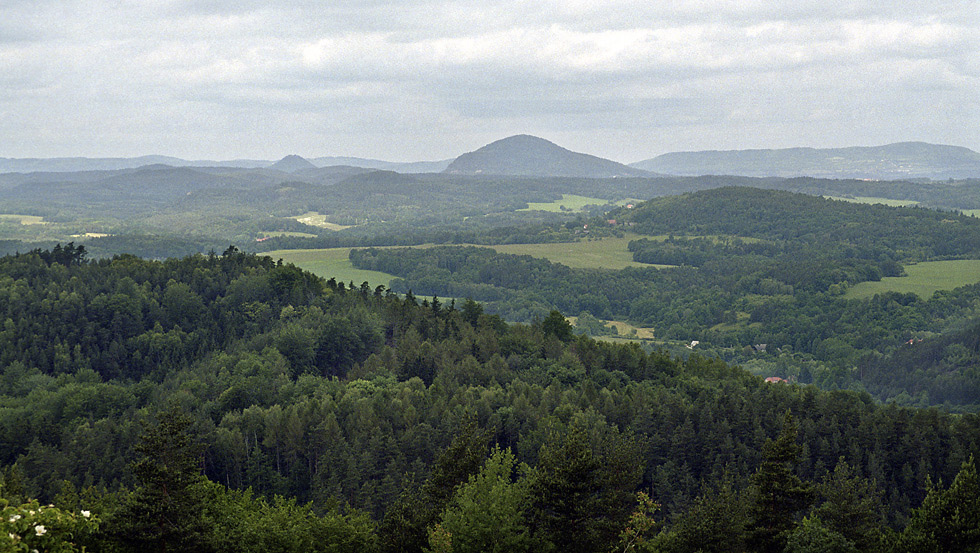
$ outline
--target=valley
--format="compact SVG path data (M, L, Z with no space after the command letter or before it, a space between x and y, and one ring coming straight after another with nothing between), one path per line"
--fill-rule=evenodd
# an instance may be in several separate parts
M835 179L656 175L521 137L446 165L444 174L322 166L293 156L265 167L140 167L55 175L0 174L0 197L9 211L0 221L0 437L0 494L29 512L36 497L58 510L95 512L108 532L79 525L75 530L90 550L140 551L154 534L147 517L162 486L186 503L169 517L188 527L208 521L194 545L222 550L225 536L274 550L276 541L319 532L340 551L428 551L441 527L467 533L466 504L486 505L493 494L513 494L524 506L507 512L515 550L551 549L568 538L567 531L527 530L552 513L554 495L582 485L606 505L592 512L596 552L617 536L653 494L666 523L648 536L651 552L689 553L690 525L707 517L731 543L722 550L746 550L763 523L754 513L777 445L798 451L784 462L813 495L793 513L815 517L837 509L844 488L869 522L860 531L829 521L824 529L865 550L905 553L891 544L915 542L930 501L962 493L974 470L968 452L980 451L980 220L963 214L980 204L977 182L880 182ZM131 469L163 462L165 454L184 458L180 486ZM569 458L582 460L583 474L565 474ZM954 483L935 493L923 485L930 480ZM801 537L808 523L793 523L786 532ZM504 488L482 488L493 477Z

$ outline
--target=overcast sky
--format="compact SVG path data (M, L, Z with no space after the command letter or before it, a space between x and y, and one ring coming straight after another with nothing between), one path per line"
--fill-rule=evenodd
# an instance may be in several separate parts
M328 0L262 2L249 0L0 0L0 157L172 155L190 159L277 158L293 153L308 157L346 155L401 161L447 159L512 134L534 134L571 149L630 163L678 150L878 145L911 139L980 149L980 0L905 1L771 0L594 1L576 0L400 0L396 2Z

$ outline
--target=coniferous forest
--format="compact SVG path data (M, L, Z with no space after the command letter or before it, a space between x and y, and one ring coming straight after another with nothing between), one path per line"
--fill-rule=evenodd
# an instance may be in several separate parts
M980 416L880 403L867 393L767 382L723 361L692 354L687 357L584 337L556 310L530 324L509 324L477 303L396 294L385 287L324 280L293 266L229 248L224 253L155 261L124 255L89 261L85 249L72 245L0 258L0 507L3 551L492 551L809 552L813 551L966 552L980 549L980 491L975 454L980 450Z

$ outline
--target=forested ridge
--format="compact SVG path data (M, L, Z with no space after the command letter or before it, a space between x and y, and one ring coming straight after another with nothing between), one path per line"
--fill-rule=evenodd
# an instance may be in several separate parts
M855 284L904 275L904 265L925 261L980 258L980 220L949 212L846 203L782 191L730 187L656 199L628 208L619 208L581 225L593 234L633 232L629 248L635 261L650 265L619 270L575 269L543 259L498 253L488 248L452 246L412 249L353 249L349 256L354 266L398 275L391 285L395 291L477 299L508 320L533 321L555 308L569 315L624 321L655 329L657 339L688 343L698 340L700 350L735 363L751 362L772 374L830 388L869 390L881 399L896 399L916 405L943 405L949 409L975 410L980 403L980 378L974 369L980 352L964 332L980 319L980 275L965 286L926 297L889 291L864 300L846 295ZM930 363L917 366L882 363L883 357L902 356L901 348L948 334L965 337L956 347L934 350Z
M318 278L291 266L229 248L222 254L153 261L127 256L89 261L83 249L73 246L0 258L0 497L3 546L68 552L83 545L90 551L612 551L975 551L980 508L974 453L980 450L980 417L878 403L864 393L767 382L719 360L694 355L684 358L579 336L561 314L553 310L532 324L508 324L473 301L450 302Z

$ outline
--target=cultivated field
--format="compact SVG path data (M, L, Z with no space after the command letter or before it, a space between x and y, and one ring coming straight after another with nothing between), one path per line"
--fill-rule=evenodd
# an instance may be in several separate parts
M586 205L605 205L609 203L609 200L568 194L563 194L562 199L544 203L529 203L528 208L517 211L538 211L561 212L580 212Z
M285 262L292 263L301 268L327 279L334 278L341 282L348 283L352 281L358 286L366 280L373 287L380 285L388 285L395 276L389 274L375 271L362 270L354 268L348 258L350 248L333 248L331 249L281 250L271 251L263 254L271 257L276 260L281 259Z
M276 237L296 237L315 238L317 235L309 233L298 232L284 231L280 231L276 232L264 232L260 233L261 237L265 238Z
M533 257L542 258L574 268L597 268L618 270L628 267L649 267L653 266L632 261L632 254L627 248L629 241L637 237L628 235L622 238L604 238L592 241L585 241L570 243L527 244L514 244L490 246L497 251L503 253L521 255L529 255Z
M326 220L326 215L321 214L314 212L309 212L302 215L293 217L292 218L303 224L324 228L330 230L337 231L346 229L351 227L328 222Z
M532 256L563 264L573 268L592 268L618 270L628 267L668 267L670 266L651 265L634 262L627 248L629 241L635 239L635 236L628 235L622 238L607 238L571 243L519 244L488 246L501 253ZM358 270L353 267L348 258L350 248L332 248L330 249L278 250L265 253L275 259L282 259L326 278L335 277L346 282L352 279L358 284L367 279L372 285L387 284L394 276L379 272ZM425 245L420 247L432 247L432 245Z
M18 223L22 225L30 225L47 224L43 221L43 217L37 216L14 214L0 214L0 222L9 222Z
M915 205L919 203L918 201L892 199L876 197L851 197L823 196L828 199L845 201L854 203L873 204L880 204L895 207L901 207Z
M906 277L886 277L878 282L862 282L849 289L845 297L853 299L869 298L876 294L892 291L904 293L914 293L923 298L930 298L937 290L948 290L970 284L980 282L980 260L951 260L947 261L924 262L905 266Z

